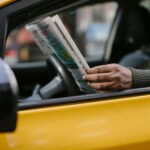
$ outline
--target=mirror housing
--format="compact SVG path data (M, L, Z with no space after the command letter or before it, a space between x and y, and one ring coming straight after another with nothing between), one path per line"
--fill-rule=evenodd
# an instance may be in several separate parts
M7 132L14 131L16 127L17 111L17 103L18 91L18 87L15 76L14 75L12 71L8 65L1 59L0 60L0 132Z

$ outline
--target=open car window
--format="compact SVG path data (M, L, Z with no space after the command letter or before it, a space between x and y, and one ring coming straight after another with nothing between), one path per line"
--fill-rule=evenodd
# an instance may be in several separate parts
M64 11L58 14L66 28L77 45L84 58L88 61L90 60L90 62L97 60L97 62L100 62L104 55L105 51L105 47L113 21L117 11L118 5L116 2L106 2L108 3L90 5L68 10L69 11ZM47 60L50 54L45 54L38 44L30 31L26 29L27 24L12 31L8 37L6 44L5 53L5 61L9 63L12 67L17 77L20 89L20 97L23 98L31 96L33 92L37 85L41 87L45 86L45 85L52 80L57 72L53 70L54 69L46 65ZM61 94L57 96L59 97L69 96L65 93ZM46 16L37 20L32 21L35 22L43 19L49 15ZM40 70L38 73L38 69Z
M103 58L105 51L105 47L109 34L113 20L115 16L117 10L117 6L118 6L116 2L109 2L102 4L98 4L86 6L79 8L63 12L64 13L59 13L59 15L66 26L71 35L75 41L84 57L85 57L90 60L95 60L95 59L99 60L103 59ZM48 57L44 55L36 44L34 39L29 31L26 30L24 26L23 27L13 30L9 36L7 40L6 47L5 55L5 59L8 63L13 64L21 62L30 62L44 60Z
M104 3L100 4L98 3L93 5L89 5L78 8L73 9L69 9L69 11L64 11L58 14L75 42L78 46L82 54L89 63L91 67L93 61L97 60L97 65L102 65L101 60L103 59L106 52L105 48L111 32L113 24L116 18L117 14L115 13L119 13L118 8L120 9L116 2L110 2L108 3ZM11 33L7 40L5 56L5 60L10 64L11 64L19 82L20 91L20 99L26 99L38 91L35 90L45 87L43 92L47 92L48 86L53 86L56 84L52 80L55 79L55 81L59 82L59 78L54 78L57 76L57 72L52 66L48 66L47 61L49 58L49 56L44 54L38 46L35 41L31 34L25 27L27 25L20 27L11 32ZM84 95L86 99L86 97L84 92L79 93L70 95L66 91L61 93L47 97L43 97L43 99L60 98L68 96L75 96ZM128 92L122 92L124 93L119 92L109 93L101 96L111 97L114 95L126 95ZM133 93L140 93L140 89L138 91L133 89ZM49 91L49 93L55 92L60 89L56 88L56 90ZM40 97L31 97L38 101ZM132 96L132 89L128 91ZM35 65L32 65L36 62L39 62ZM69 77L67 82L70 81ZM60 86L65 87L63 84ZM118 44L116 48L119 48ZM51 84L51 81L54 83L54 84ZM39 20L44 19L43 17ZM121 53L122 48L119 52ZM42 66L44 68L44 72L43 70ZM23 74L24 71L25 77ZM115 51L112 52L115 53ZM115 54L118 55L118 53Z

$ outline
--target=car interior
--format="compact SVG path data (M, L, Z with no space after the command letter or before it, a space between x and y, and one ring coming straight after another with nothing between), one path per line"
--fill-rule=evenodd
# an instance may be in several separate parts
M112 48L111 60L109 61L118 63L123 57L129 53L130 53L139 49L143 49L144 46L148 45L150 41L149 40L150 33L149 28L150 22L149 17L150 19L150 15L148 10L142 6L137 5L137 6L132 7L127 9L125 7L122 14L118 27ZM134 19L134 24L133 22ZM122 31L124 32L119 32ZM135 25L136 23L136 27ZM117 53L117 57L116 55Z
M47 17L49 15L51 16L57 13L61 18L84 56L91 67L104 64L111 63L119 63L123 57L130 53L149 45L150 41L150 27L149 29L150 21L150 4L148 0L140 1L125 2L125 3L118 1L105 1L102 3L95 1L76 4L76 6L68 6L68 8L63 8L60 10L48 13L49 12L39 12L42 13L38 16L34 16L34 11L33 16L29 16L27 20L25 18L21 13L16 17L11 17L12 20L11 23L10 33L7 39L7 43L9 38L16 34L17 35L20 29L24 27L28 23L35 20ZM36 56L35 60L30 59L30 52L33 48L31 45L28 50L28 54L21 52L21 49L16 52L19 53L15 55L15 61L10 61L10 57L5 54L5 58L6 62L9 61L11 67L16 76L19 87L20 95L19 102L20 108L25 108L37 105L40 103L40 105L46 105L46 103L56 104L59 103L64 103L69 101L74 102L89 100L92 98L97 99L107 99L111 97L116 97L130 95L136 95L144 93L149 93L150 89L149 88L139 89L134 89L122 91L113 92L102 94L91 94L85 93L80 91L74 79L70 73L67 69L64 64L62 64L58 58L53 55L45 56L41 59L38 54L32 54L33 57ZM89 40L87 37L88 33L92 37L89 32L88 28L83 26L93 26L90 28L95 28L95 23L100 29L103 24L107 29L106 38L102 42L98 37L94 42L94 38ZM84 17L87 12L90 17L86 19L87 23L86 24L82 22ZM20 52L24 58L28 55L28 58L24 60L18 57ZM38 46L34 49L38 50L34 53L42 54L38 47ZM97 47L99 43L104 46L99 50ZM149 4L149 8L145 7L144 3ZM21 18L22 24L18 21L15 20ZM148 70L148 61L147 64L143 64ZM61 77L61 81L55 81L59 78L56 77ZM104 14L108 12L111 14ZM102 54L98 56L97 53ZM29 12L32 9L28 9ZM110 26L107 28L107 24ZM62 89L58 88L62 86ZM39 97L39 93L40 91L40 99ZM97 36L95 32L95 37ZM57 86L55 85L59 82ZM103 15L102 10L104 13ZM17 24L18 22L19 26Z

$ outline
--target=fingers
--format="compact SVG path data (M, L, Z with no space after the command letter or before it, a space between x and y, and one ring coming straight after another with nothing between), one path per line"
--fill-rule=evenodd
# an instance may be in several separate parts
M96 73L98 74L88 74L83 77L83 79L88 81L91 82L102 82L100 81L105 82L112 81L113 79L113 77L109 74L111 73L98 73L100 74Z
M88 75L89 74L98 73L105 73L112 72L113 69L117 67L117 64L110 64L106 65L102 65L91 68L87 70Z
M88 75L89 74L93 74L94 72L94 74L97 73L105 73L110 72L109 68L106 66L96 66L98 67L91 68L87 70Z
M117 83L111 82L105 82L101 83L88 83L90 87L91 87L98 91L106 91L104 90L108 91L114 89L114 85Z
M102 91L113 91L127 89L132 88L133 79L132 76L132 71L131 73L130 69L124 67L117 64L111 64L107 65L103 65L88 69L87 72L87 74L82 78L85 80L90 83L88 84L94 89L101 92Z

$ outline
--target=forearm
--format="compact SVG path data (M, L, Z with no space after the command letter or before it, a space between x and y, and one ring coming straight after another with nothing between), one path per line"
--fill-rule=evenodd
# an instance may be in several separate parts
M146 87L150 87L150 70L142 70L130 68L132 72L133 78L133 88L139 88Z

